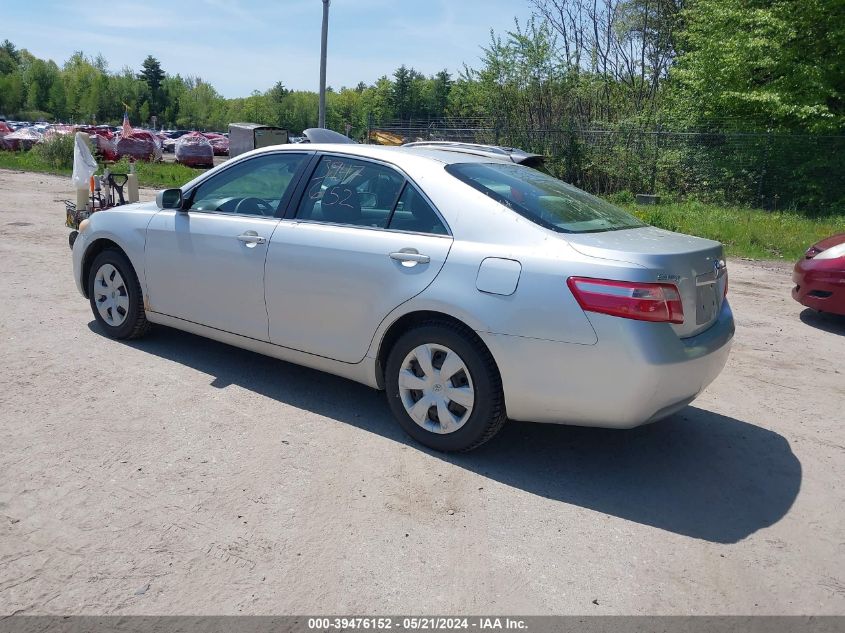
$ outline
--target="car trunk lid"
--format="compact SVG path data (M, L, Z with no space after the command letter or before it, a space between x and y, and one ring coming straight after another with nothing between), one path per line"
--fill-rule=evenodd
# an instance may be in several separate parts
M680 338L693 336L703 331L713 324L718 317L724 297L727 279L722 246L719 242L672 232L649 226L636 228L601 232L567 234L562 236L577 251L587 256L636 264L653 272L651 281L676 284L684 307L684 323L671 326Z

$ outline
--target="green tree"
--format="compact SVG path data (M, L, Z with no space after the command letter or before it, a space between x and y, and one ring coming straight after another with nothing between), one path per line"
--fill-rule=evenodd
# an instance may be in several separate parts
M138 110L138 124L145 127L149 125L150 117L151 117L150 110L150 105L148 101L143 101Z
M291 91L286 96L283 103L282 116L278 124L292 132L300 132L305 129L316 126L318 121L318 96L316 92L302 91ZM327 100L331 98L327 94Z
M267 93L268 98L275 104L280 104L284 102L284 100L288 93L288 90L284 86L284 84L279 80Z
M98 80L102 74L82 52L78 50L65 63L62 70L62 80L64 87L67 115L74 121L90 121L98 116L100 84Z
M224 101L212 86L199 78L190 77L185 80L186 90L179 96L179 115L177 121L177 126L185 128L210 129L222 129L227 123L223 105Z
M148 55L143 62L141 72L138 76L148 87L150 94L150 115L158 115L162 108L161 91L162 82L165 78L165 74L161 67L160 63L153 55Z
M375 122L386 120L392 118L396 115L393 104L393 85L387 76L382 76L377 80L375 84L362 92L362 106L365 112L369 114Z
M49 107L49 99L50 93L53 83L60 80L58 69L53 62L45 62L39 59L35 59L28 66L24 74L24 82L26 86L27 96L26 107L32 110L47 111Z
M19 52L13 43L6 39L0 45L0 75L7 75L16 71L20 64L20 56Z
M354 89L343 88L328 99L327 108L327 127L345 134L347 125L351 126L350 135L355 136L359 135L366 129L366 118L361 109L362 93Z
M56 120L63 121L67 119L66 101L65 97L64 86L59 76L51 84L49 90L46 110L51 113Z
M686 29L681 38L683 52L672 74L675 90L672 107L682 120L692 125L717 129L786 129L825 132L842 132L845 128L845 5L839 0L696 0L685 12Z
M6 75L0 75L0 112L10 116L14 113L19 112L23 107L25 98L23 81L18 73Z
M437 73L431 81L431 92L429 109L432 115L436 117L441 117L445 116L449 101L449 98L452 86L452 79L450 73L444 69Z
M187 89L184 81L179 74L172 76L166 76L162 83L161 89L162 99L165 106L160 115L162 127L176 126L180 113L179 106L182 98Z
M413 78L409 69L404 64L395 70L393 75L394 79L391 89L391 103L396 116L402 119L410 118L411 114L412 84Z

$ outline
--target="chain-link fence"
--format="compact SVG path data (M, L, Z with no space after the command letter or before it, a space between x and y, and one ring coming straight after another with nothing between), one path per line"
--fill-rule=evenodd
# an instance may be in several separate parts
M368 138L377 138L376 131L386 132L407 142L419 140L447 140L512 146L545 155L547 167L557 176L593 193L606 194L621 192L660 194L670 197L693 197L704 201L752 206L772 210L796 209L809 215L845 211L845 136L737 132L711 133L632 129L516 129L477 119L454 119L433 121L392 121L369 125Z

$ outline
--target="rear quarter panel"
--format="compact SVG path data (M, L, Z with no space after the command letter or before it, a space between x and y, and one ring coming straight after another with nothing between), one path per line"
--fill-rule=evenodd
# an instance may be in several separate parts
M429 310L445 313L457 318L476 331L583 345L594 345L597 341L596 332L566 285L567 278L574 275L636 279L647 276L648 271L635 264L595 258L579 253L567 243L564 236L545 229L510 211L491 199L455 180L460 187L456 190L441 179L432 179L433 186L425 190L450 223L455 239L446 262L437 278L424 292L398 307L383 321L375 336L368 356L375 356L385 332L396 320L411 312ZM522 268L516 290L508 295L483 292L476 287L479 269L484 260L491 257L518 261Z
M566 284L569 276L590 276L604 278L650 279L649 271L639 265L588 257L577 252L563 239L540 229L533 243L505 247L500 244L455 241L440 275L421 295L402 307L404 312L420 309L434 309L455 315L464 314L466 323L477 331L593 346L597 341L597 335L588 317L580 307ZM522 268L515 293L508 295L488 293L477 289L476 282L482 261L490 256L519 261Z

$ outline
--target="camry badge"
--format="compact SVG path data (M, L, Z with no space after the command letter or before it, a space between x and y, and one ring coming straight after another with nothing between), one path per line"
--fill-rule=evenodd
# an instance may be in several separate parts
M656 276L658 281L669 281L676 282L680 281L681 277L679 275L660 273Z

